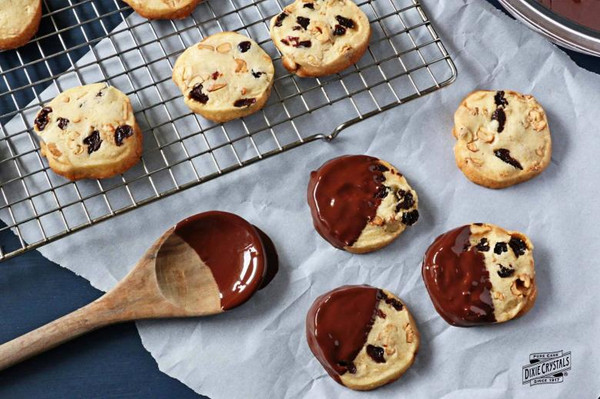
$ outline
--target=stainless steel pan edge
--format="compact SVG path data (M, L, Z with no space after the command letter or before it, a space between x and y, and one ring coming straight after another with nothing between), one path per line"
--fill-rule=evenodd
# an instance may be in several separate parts
M561 21L549 11L546 10L541 6L534 5L525 0L499 0L506 10L516 18L526 23L535 30L546 36L556 43L566 48L586 54L600 57L600 34L597 34L584 28L579 28L574 24L565 21Z

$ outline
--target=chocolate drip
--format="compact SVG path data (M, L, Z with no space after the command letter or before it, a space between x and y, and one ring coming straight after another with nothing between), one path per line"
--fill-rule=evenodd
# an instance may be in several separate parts
M258 231L265 250L266 258L266 268L259 290L265 288L273 279L277 273L279 269L279 264L278 255L274 244L270 237L260 229L256 226L253 227Z
M308 188L308 202L312 215L315 228L321 236L337 248L344 248L354 244L369 221L375 217L377 209L382 200L380 193L384 185L385 177L383 173L389 169L381 164L377 158L361 155L353 155L336 158L327 162L316 171L312 171Z
M174 232L193 248L202 260L210 269L220 291L221 305L224 310L228 310L240 305L252 296L255 291L263 287L272 279L278 268L275 247L265 234L261 239L262 232L240 217L230 213L213 211L199 214L186 219L177 224Z
M483 253L479 252L476 247L471 247L469 242L470 232L470 226L466 225L450 231L438 237L429 248L426 253L423 263L422 273L425 284L436 310L449 324L465 327L495 322L494 309L490 291L492 286L485 265Z
M377 314L377 307L381 296L378 289L365 285L360 286L343 286L329 292L317 298L309 310L306 321L306 331L308 344L312 352L332 378L341 383L340 376L347 372L356 372L354 360L365 344Z

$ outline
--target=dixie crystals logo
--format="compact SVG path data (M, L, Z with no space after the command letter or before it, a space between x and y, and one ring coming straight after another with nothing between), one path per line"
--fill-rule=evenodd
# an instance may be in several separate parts
M553 384L562 383L567 371L571 369L571 352L564 353L562 351L534 353L530 354L529 359L530 364L522 367L522 383L525 384L529 383L532 386L542 384Z

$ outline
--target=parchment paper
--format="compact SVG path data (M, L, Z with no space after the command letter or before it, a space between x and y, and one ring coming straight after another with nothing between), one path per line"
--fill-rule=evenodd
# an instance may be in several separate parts
M480 0L423 0L425 6L457 64L460 78L450 87L380 115L343 132L332 144L314 143L270 159L111 220L41 248L41 254L89 280L96 287L107 291L123 276L147 248L168 226L191 214L214 208L238 213L270 234L280 254L280 271L273 282L248 303L226 314L202 319L138 322L142 342L164 372L210 398L505 398L596 398L600 392L599 307L594 294L600 283L597 260L600 235L598 207L600 169L598 123L600 96L600 77L579 68L561 50ZM527 233L534 242L539 297L535 308L523 318L502 325L467 329L449 327L435 312L419 274L423 253L437 235L459 225L480 220ZM306 311L316 296L339 285L364 283L385 288L397 293L407 303L417 321L423 341L416 362L399 381L371 393L351 392L332 381L309 351L303 331ZM334 249L314 231L305 198L309 173L330 158L348 153L367 154L383 158L396 165L419 194L421 219L392 245L373 254L357 256ZM453 154L452 115L462 97L474 89L514 89L535 95L548 112L554 147L552 163L544 173L533 181L500 191L489 190L470 183L455 166ZM572 368L559 384L531 386L522 384L522 366L528 365L530 353L561 351L572 353Z

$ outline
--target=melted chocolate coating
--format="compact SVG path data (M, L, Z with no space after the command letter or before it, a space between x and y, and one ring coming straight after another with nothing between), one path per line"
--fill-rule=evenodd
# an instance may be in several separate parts
M376 158L362 155L351 155L333 159L327 162L316 171L312 171L308 188L308 203L312 214L314 226L320 235L334 246L338 248L348 247L354 244L367 224L376 214L377 208L382 200L380 193L384 186L382 182L386 180L382 172L389 170Z
M312 352L332 378L341 383L339 376L347 372L354 373L356 369L353 362L356 357L365 344L377 314L377 305L382 296L379 289L365 285L359 286L343 286L329 292L317 298L308 312L306 322L306 331L308 344Z
M240 305L250 298L257 290L264 287L274 276L278 269L277 256L274 245L266 235L239 216L230 213L215 211L195 215L178 223L174 232L193 248L202 260L210 268L220 292L222 310L228 310Z
M427 250L423 263L422 272L424 282L436 310L451 325L465 327L491 323L495 322L494 309L490 291L492 287L484 261L484 255L475 247L471 247L469 242L470 226L466 225L450 231L438 237Z
M274 244L270 237L260 229L256 226L252 226L257 230L259 234L265 250L266 256L266 269L259 290L261 290L267 286L273 279L277 273L279 269L279 264L278 255Z

